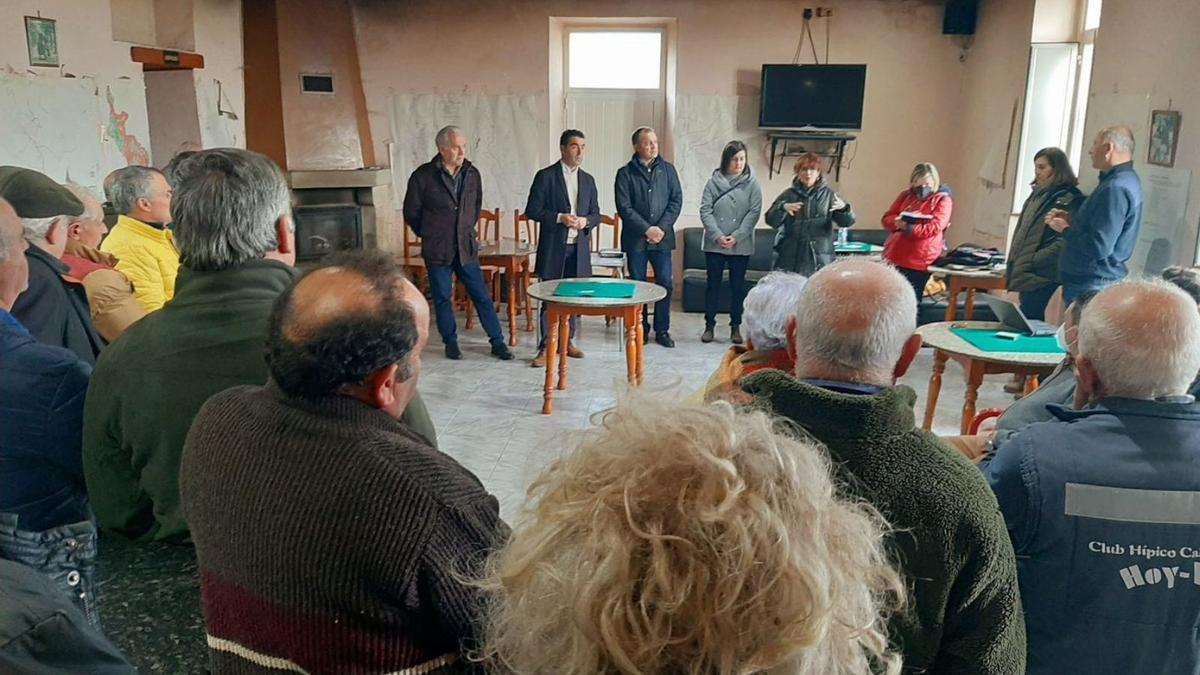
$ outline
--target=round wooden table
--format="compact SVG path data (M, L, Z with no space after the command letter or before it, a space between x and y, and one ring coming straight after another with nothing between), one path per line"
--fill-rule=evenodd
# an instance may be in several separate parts
M528 288L528 295L546 304L547 321L546 368L542 414L551 414L553 410L554 372L557 361L558 371L557 388L564 391L567 387L569 330L569 321L571 316L604 316L622 319L625 332L627 379L632 386L642 382L644 337L641 318L644 306L665 298L666 290L660 286L647 282L602 278L592 278L547 280L533 284ZM635 288L632 298L573 297L555 296L558 284L565 281L604 284L633 284Z
M1029 376L1026 393L1037 387L1037 378L1051 373L1064 358L1064 353L1027 353L982 351L951 331L952 328L1002 329L1003 325L993 322L969 322L942 322L927 324L918 328L916 332L922 337L924 345L935 348L935 356L928 392L923 427L926 431L931 429L946 362L952 358L963 366L967 376L967 387L960 426L962 434L967 434L975 414L978 388L986 374L1009 373Z

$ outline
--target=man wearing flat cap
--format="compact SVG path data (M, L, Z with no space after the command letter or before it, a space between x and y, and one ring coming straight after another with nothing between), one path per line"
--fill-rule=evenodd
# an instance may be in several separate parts
M66 189L47 176L31 169L0 165L0 196L10 203L21 220L25 239L30 243L25 253L29 269L28 289L17 297L11 313L39 343L71 349L85 364L94 365L103 343L90 318L90 311L84 288L79 284L65 279L70 269L61 260L67 245L69 227L84 214L84 204Z

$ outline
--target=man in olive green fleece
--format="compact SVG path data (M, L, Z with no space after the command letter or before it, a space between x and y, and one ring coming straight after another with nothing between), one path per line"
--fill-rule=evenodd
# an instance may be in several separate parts
M791 421L826 446L849 496L872 503L895 529L889 543L894 562L910 589L910 605L891 620L892 641L903 656L906 672L1013 674L1025 671L1026 641L1013 549L995 499L979 471L960 454L940 444L936 437L914 427L915 391L895 384L919 351L912 287L891 267L867 261L847 260L833 263L811 277L801 296L788 343L796 364L795 376L778 370L764 370L742 379L742 388L775 413Z
M209 397L232 386L265 384L269 376L264 356L269 314L274 303L296 276L290 197L282 171L264 155L228 148L202 151L180 163L172 210L181 262L172 301L132 325L107 349L93 372L84 412L83 461L88 493L100 527L134 540L186 540L188 529L181 507L178 476L183 445L194 416ZM435 444L434 429L423 403L415 397L401 420Z

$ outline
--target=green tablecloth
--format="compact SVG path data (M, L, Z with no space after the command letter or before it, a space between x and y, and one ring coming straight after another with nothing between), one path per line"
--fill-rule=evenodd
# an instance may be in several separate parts
M997 337L998 329L982 329L952 328L951 331L981 351L990 352L1053 354L1064 354L1063 350L1059 347L1054 336L1034 336L1020 335L1014 340Z
M564 281L558 284L555 289L554 295L560 297L583 297L627 299L634 296L636 288L634 283L613 283Z

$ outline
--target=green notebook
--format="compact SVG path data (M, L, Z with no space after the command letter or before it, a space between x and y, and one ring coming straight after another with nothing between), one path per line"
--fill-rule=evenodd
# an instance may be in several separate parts
M871 244L866 242L848 242L848 243L835 244L835 252L843 253L862 252L870 252L872 249Z
M636 288L634 283L613 283L565 281L558 284L555 289L554 295L560 297L586 297L620 299L633 298Z
M981 351L994 352L1051 354L1062 354L1066 353L1058 346L1055 336L1036 336L1020 335L1015 340L997 337L998 329L982 329L952 328L951 331Z

